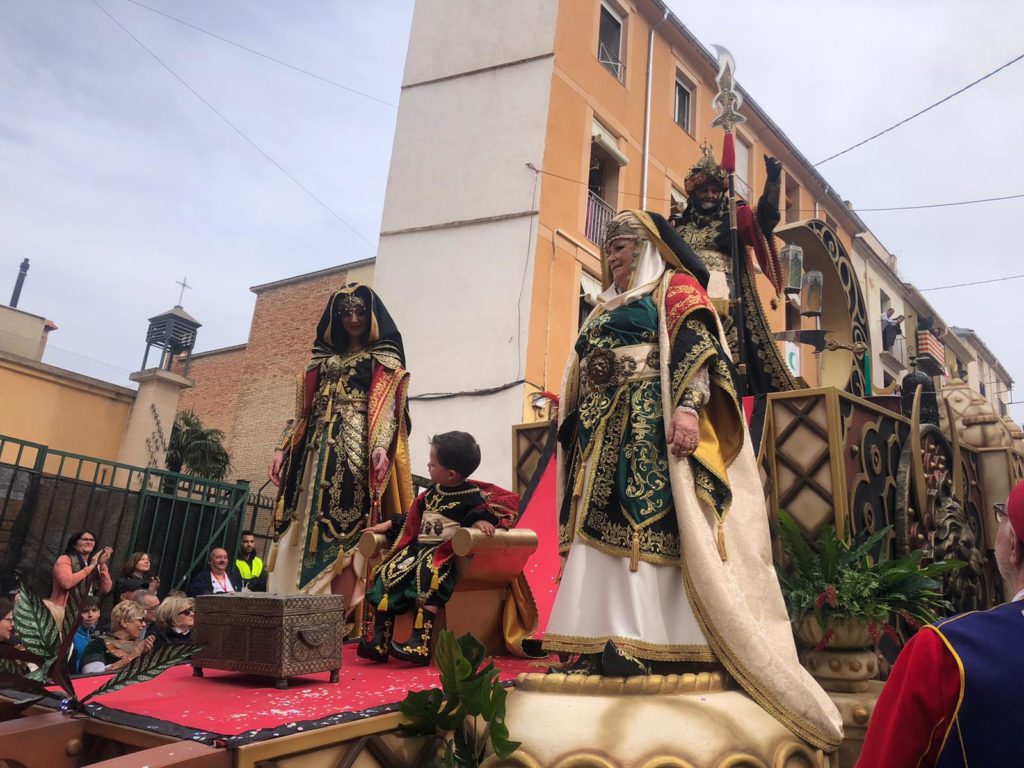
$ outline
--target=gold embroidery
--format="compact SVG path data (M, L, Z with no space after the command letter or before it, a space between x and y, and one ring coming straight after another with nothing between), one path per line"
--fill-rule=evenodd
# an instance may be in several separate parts
M665 644L649 643L639 639L612 635L597 637L587 637L546 633L542 646L545 651L581 654L601 653L609 640L624 650L649 661L691 661L713 663L719 661L707 644Z

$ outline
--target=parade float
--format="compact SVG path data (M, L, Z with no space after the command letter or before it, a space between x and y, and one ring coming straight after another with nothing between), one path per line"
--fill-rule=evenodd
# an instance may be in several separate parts
M965 565L942 574L942 594L956 612L994 605L1002 598L992 555L995 527L992 507L1024 473L1024 434L957 378L935 385L943 370L936 330L921 329L914 340L913 369L897 391L873 392L864 362L873 328L850 256L828 224L813 218L776 228L774 234L801 254L786 264L788 283L807 291L802 311L817 318L817 328L784 338L814 351L820 386L792 388L749 401L749 414L757 413L757 460L763 487L764 513L776 534L782 525L813 547L826 532L836 542L872 541L872 558L930 566L954 559ZM525 768L737 768L853 765L880 688L879 676L898 648L857 616L825 627L805 616L793 621L804 664L838 707L846 737L836 752L797 736L723 671L621 677L548 673L546 662L502 655L509 596L525 578L537 609L535 636L542 636L555 591L558 568L555 492L554 430L542 424L515 432L537 449L517 526L488 540L468 533L454 543L464 575L437 628L475 637L494 661L490 670L475 655L465 674L508 686L501 701L511 754L485 757L483 765ZM440 688L435 704L454 687L434 669L367 665L356 660L354 644L344 645L340 663L270 673L284 691L236 663L208 664L201 678L188 666L176 666L150 681L86 699L106 683L104 676L72 680L74 697L65 688L24 706L25 695L8 690L7 720L0 723L0 762L18 768L95 765L212 768L309 768L321 766L415 768L444 754L444 727L463 730L451 721L453 709L430 730L399 733L410 718L399 708L409 692ZM329 634L315 616L288 636L290 658L312 658ZM738 118L731 96L731 72L723 71L719 101L727 133ZM898 637L914 628L899 612L889 615L884 634ZM785 548L776 540L776 562L785 569L793 546ZM230 637L220 637L218 651L230 656ZM368 540L367 556L376 556L381 543ZM472 727L487 729L486 716ZM734 247L736 270L742 256Z

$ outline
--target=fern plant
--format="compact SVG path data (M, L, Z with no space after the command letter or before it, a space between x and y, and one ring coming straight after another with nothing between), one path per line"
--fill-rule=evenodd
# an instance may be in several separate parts
M62 626L58 628L53 616L39 597L25 587L20 591L14 608L14 620L23 648L0 643L0 688L35 694L32 703L51 693L46 686L55 684L65 696L61 708L70 712L87 711L84 706L94 697L114 692L134 683L151 680L171 666L190 657L200 647L193 644L172 645L142 654L117 672L114 676L90 694L79 698L73 686L69 662L74 636L81 622L80 605L94 578L93 573L69 592ZM20 703L0 709L0 720L17 715L27 704ZM30 672L23 672L29 664L37 668Z
M507 693L499 680L499 672L491 662L481 669L486 653L484 646L469 633L457 639L453 632L445 630L440 633L435 651L435 661L438 668L441 688L410 692L400 706L400 711L410 721L398 727L403 736L433 737L443 739L444 755L428 764L427 768L477 768L484 757L488 743L499 758L507 758L519 747L520 743L509 740L509 732L504 723ZM479 727L481 719L485 726L482 734Z
M818 648L826 647L834 634L836 625L847 620L866 621L872 641L877 643L883 631L898 644L899 636L889 623L891 616L899 616L914 628L934 621L953 608L941 593L941 582L935 578L963 566L963 561L951 560L921 565L923 551L916 550L896 559L876 559L871 553L889 536L891 525L866 537L862 531L850 543L840 539L831 525L822 526L815 546L811 546L792 517L784 511L780 511L780 536L789 560L787 568L775 566L792 622L798 622L808 615L813 615L824 634Z

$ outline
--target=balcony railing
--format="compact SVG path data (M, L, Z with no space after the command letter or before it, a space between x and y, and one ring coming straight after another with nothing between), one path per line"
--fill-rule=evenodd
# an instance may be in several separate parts
M615 214L614 209L593 191L588 190L588 194L586 218L586 235L591 242L601 245L606 227Z
M887 357L889 362L898 364L898 370L906 370L909 366L909 359L906 338L901 335L894 340L891 349L882 351L884 361Z

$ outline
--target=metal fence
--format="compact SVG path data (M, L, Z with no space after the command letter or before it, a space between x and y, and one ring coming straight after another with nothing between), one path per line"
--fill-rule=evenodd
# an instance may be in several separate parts
M235 553L241 530L254 526L259 515L272 505L264 498L251 499L247 482L227 483L151 468L142 468L52 449L43 445L0 435L0 587L4 592L22 583L44 597L50 594L52 567L72 533L87 529L97 537L97 547L110 546L114 549L110 570L116 580L127 557L136 550L150 553L154 571L161 579L161 593L186 587L189 577L207 558L210 547L221 546Z
M588 190L586 217L586 237L596 244L602 244L605 230L616 211L597 194L591 190Z

